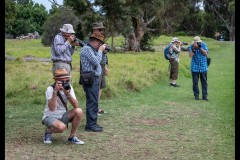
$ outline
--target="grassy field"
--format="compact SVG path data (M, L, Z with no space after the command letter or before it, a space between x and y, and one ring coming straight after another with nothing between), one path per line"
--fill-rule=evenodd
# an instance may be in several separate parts
M212 62L209 68L208 76L209 94L209 102L201 100L195 102L192 90L191 74L189 69L190 59L187 52L182 52L180 59L180 70L178 83L182 87L174 88L169 86L168 75L168 63L163 57L163 47L170 42L171 37L162 36L152 42L157 52L129 53L108 53L110 73L107 79L107 87L103 92L103 96L99 106L108 112L99 117L98 122L105 128L103 133L90 133L84 131L85 117L78 130L78 137L85 141L85 145L77 146L66 142L69 130L61 134L53 134L53 145L44 145L42 139L45 127L41 124L42 113L45 106L45 90L53 81L51 72L52 64L47 62L23 62L23 58L29 55L44 58L50 58L50 48L41 46L40 40L5 40L5 53L19 58L15 61L5 61L5 160L40 159L50 159L57 160L70 159L83 160L87 159L110 160L143 160L147 159L154 160L170 159L175 160L231 160L235 159L235 46L235 42L221 42L206 38L202 38L208 45ZM79 47L73 57L73 72L72 83L81 108L85 111L85 97L82 87L78 85L79 75ZM179 37L182 41L191 43L193 37ZM122 44L119 39L117 43Z

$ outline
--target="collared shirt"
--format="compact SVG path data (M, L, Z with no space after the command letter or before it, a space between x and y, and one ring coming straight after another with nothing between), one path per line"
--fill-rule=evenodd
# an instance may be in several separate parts
M179 56L181 49L181 47L179 46L177 46L172 43L169 49L170 54L170 58L174 58L178 63L179 60Z
M82 70L83 72L92 71L95 73L95 76L100 76L102 71L100 63L102 59L102 52L95 49L89 42L87 45L81 48L80 53L80 60L81 64L80 65L82 66Z
M54 38L52 45L52 49L51 50L52 56L51 60L53 61L58 60L71 62L72 60L72 55L74 52L75 47L70 44L69 43L62 35L61 33L58 33Z
M199 50L201 49L195 48L194 54L191 61L191 67L190 67L192 72L207 72L208 70L207 61L207 57ZM202 46L202 50L203 49L208 52L208 48L206 44L203 42L201 42ZM189 52L191 52L193 47L193 44L191 44L189 48Z

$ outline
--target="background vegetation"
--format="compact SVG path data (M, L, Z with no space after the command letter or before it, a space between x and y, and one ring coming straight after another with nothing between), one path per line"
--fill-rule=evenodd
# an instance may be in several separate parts
M11 35L15 38L23 34L25 35L30 32L38 31L42 37L42 43L47 46L49 46L54 35L58 32L60 27L65 23L72 23L76 32L76 36L83 40L87 37L91 29L91 24L96 21L102 21L106 29L106 33L105 37L111 37L111 43L113 50L116 45L114 38L118 36L123 36L125 40L121 47L125 48L128 51L133 51L152 50L151 41L155 38L161 35L186 35L190 36L197 35L206 37L219 39L221 35L225 36L225 40L235 40L235 0L158 0L147 1L143 0L110 0L106 1L102 0L97 0L93 1L89 0L64 0L64 5L59 5L56 0L49 0L52 4L52 8L48 13L44 6L34 2L31 0L5 0L5 31L6 35ZM219 31L218 35L214 34Z
M231 160L235 159L235 67L234 57L235 53L234 42L220 42L209 38L201 37L209 46L209 56L213 60L208 73L209 95L209 101L195 101L192 91L191 73L189 69L190 59L187 52L182 52L180 58L180 70L178 83L182 86L178 88L169 87L168 74L168 61L164 60L163 51L164 47L171 41L172 37L161 36L151 42L156 52L146 52L138 53L132 52L116 53L110 52L108 55L110 72L107 78L107 88L103 90L103 96L99 106L108 112L99 117L98 121L104 128L104 133L94 133L84 132L85 116L78 130L78 135L86 144L82 146L73 145L66 142L69 130L61 134L54 134L53 144L49 145L43 144L44 127L41 123L42 113L45 106L45 93L47 86L53 82L51 70L53 63L36 61L26 62L22 61L24 57L30 55L35 57L50 58L50 47L44 47L39 39L27 40L5 40L5 53L17 57L17 61L5 61L5 160L20 159L104 159L130 159L149 159L153 160L164 159L190 159L203 160L207 159L214 160ZM78 84L79 76L79 47L73 57L73 64L72 83L81 108L85 111L85 98L82 87ZM193 37L179 36L180 41L191 43ZM116 43L121 45L123 38L118 36Z

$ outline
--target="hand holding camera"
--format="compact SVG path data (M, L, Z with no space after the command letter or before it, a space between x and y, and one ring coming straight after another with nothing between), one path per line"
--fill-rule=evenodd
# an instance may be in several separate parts
M67 39L67 40L71 45L73 43L75 38L74 35L70 35Z
M105 44L104 44L100 46L99 48L100 52L101 50L105 55L107 50L108 53L111 49L110 47Z

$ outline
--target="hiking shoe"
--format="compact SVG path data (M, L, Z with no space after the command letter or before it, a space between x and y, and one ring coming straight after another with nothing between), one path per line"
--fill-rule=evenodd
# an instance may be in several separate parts
M70 138L68 138L68 141L73 143L76 144L84 144L84 142L79 139L75 136L74 136Z
M43 139L45 144L51 144L52 143L52 139L51 141L52 137L51 133L49 133L45 132L44 137Z
M195 96L195 100L199 100L199 97Z
M98 113L101 114L105 113L104 110L99 109Z
M203 100L208 101L208 98L204 97Z
M102 132L103 131L103 127L100 126L96 124L96 125L89 127L85 126L85 131L92 132Z
M176 87L180 87L180 86L176 84L170 83L170 86Z

